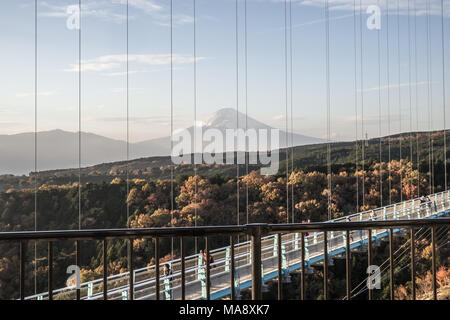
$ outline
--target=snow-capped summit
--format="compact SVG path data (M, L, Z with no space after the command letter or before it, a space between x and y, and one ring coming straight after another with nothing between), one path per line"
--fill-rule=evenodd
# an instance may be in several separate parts
M207 118L203 125L206 127L211 127L221 129L232 129L241 128L264 129L270 129L271 127L260 122L256 120L249 116L246 119L246 115L241 112L237 112L236 109L230 108L222 108L211 115Z

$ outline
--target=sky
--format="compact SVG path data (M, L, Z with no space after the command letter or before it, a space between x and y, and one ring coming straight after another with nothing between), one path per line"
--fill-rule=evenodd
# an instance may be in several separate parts
M173 117L174 129L191 126L194 122L194 61L196 61L196 116L199 121L223 107L237 108L251 117L285 130L286 115L286 43L288 58L288 124L293 119L293 127L287 128L301 134L322 138L327 136L325 0L247 0L247 34L244 21L245 0L238 0L238 32L236 36L236 0L196 0L195 25L194 20L193 0L173 0ZM426 0L409 1L405 0L389 1L390 13L386 15L386 1L362 0L362 34L360 34L359 0L357 0L356 88L355 92L355 73L353 0L329 0L330 30L330 98L331 136L333 140L355 140L367 132L369 138L396 132L414 130L440 129L444 128L440 0L430 0L430 78L427 71ZM126 70L127 37L126 0L82 0L81 27L81 130L121 140L126 140L127 91ZM134 142L170 135L171 96L170 83L170 0L129 0L128 25L129 87L128 91L129 139ZM78 131L78 63L79 55L78 30L67 26L72 22L69 8L79 2L62 0L38 0L38 42L37 107L38 131L58 129ZM0 134L12 134L34 130L35 107L34 102L34 39L35 35L34 0L0 1ZM365 24L369 16L365 11L370 4L381 7L381 30L369 30ZM446 99L450 101L449 90L450 40L445 45ZM444 24L447 40L450 33L450 2L445 0ZM194 59L194 24L196 29L196 59ZM378 37L380 37L380 63L378 63ZM432 110L432 121L428 120L428 105ZM285 29L285 15L288 23L293 29ZM357 115L355 111L355 93L357 98ZM398 73L400 47L400 79ZM236 49L238 53L238 69L236 65ZM358 134L354 129L358 119ZM399 1L400 15L396 15ZM285 44L285 30L289 39ZM380 114L383 123L379 128ZM390 113L390 127L387 120Z

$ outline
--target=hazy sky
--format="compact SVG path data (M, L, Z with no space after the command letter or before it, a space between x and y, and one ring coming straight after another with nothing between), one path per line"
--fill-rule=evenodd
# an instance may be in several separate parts
M126 138L126 0L82 0L82 130L120 139ZM138 141L170 135L170 0L129 0L129 85L130 141ZM61 0L38 1L38 130L62 129L72 131L78 131L78 31L67 27L67 7L78 2ZM248 115L271 125L285 129L285 45L284 41L285 5L284 0L247 0L248 78ZM34 0L0 1L0 135L34 130ZM294 132L326 138L325 44L324 0L292 0L292 49ZM235 0L197 0L197 118L204 119L213 112L224 107L236 108L236 59ZM425 0L410 1L411 48L408 47L408 1L400 0L401 118L398 104L399 86L398 71L397 0L390 2L389 30L390 68L391 133L398 132L401 119L403 128L409 130L409 53L411 49L412 124L415 131L417 106L420 131L428 128ZM353 0L330 0L330 60L332 136L337 139L355 139L353 20ZM174 100L174 129L191 125L194 121L193 69L193 0L173 0ZM387 42L386 1L363 0L363 70L365 123L369 137L378 136L378 31L366 28L367 6L378 3L382 7L381 28L381 92L382 118L387 120ZM442 70L440 0L431 0L431 84L434 129L443 128L442 105ZM245 111L244 0L239 0L239 108ZM445 7L447 100L449 104L450 27L449 20L450 2L445 0ZM360 40L358 15L357 56L358 116L361 116L360 75ZM415 72L414 38L414 4L417 8L417 76ZM382 123L382 134L388 134L387 122Z

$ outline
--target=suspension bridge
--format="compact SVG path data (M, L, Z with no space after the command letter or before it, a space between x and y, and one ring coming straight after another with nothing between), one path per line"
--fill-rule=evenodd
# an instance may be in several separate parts
M328 221L334 222L376 221L391 220L430 219L446 216L450 211L450 191L432 194L424 203L423 199L414 199ZM261 266L262 282L278 278L278 242L281 238L281 254L283 281L288 281L290 272L301 269L302 263L301 237L299 233L290 233L279 236L275 234L261 238ZM230 295L230 288L229 281L230 275L231 247L227 246L210 251L214 262L210 264L211 299L220 299ZM200 254L186 257L185 262L186 299L192 300L201 299L206 299L206 278L204 257ZM159 264L160 299L181 299L181 263L179 258ZM237 293L252 286L250 241L244 241L234 245L235 271L235 289ZM133 271L133 299L156 299L156 271L154 266L137 269ZM305 268L305 272L310 273L314 265L323 264L324 256L323 250L324 242L323 232L314 232L304 237L304 251L303 256ZM129 299L130 290L128 281L130 273L126 272L107 277L108 299ZM342 231L331 232L327 240L329 264L335 259L339 259L346 252L346 233ZM104 279L98 279L81 283L79 289L82 300L91 300L104 299L103 293ZM354 230L349 233L350 250L365 250L369 240L369 232L365 230ZM76 288L72 286L53 290L53 299L65 299L75 292ZM379 229L371 232L372 240L376 242L385 240L390 236L387 229ZM25 298L39 300L48 299L48 291ZM439 241L446 245L448 241L447 228L440 235ZM393 233L404 233L403 228L394 228ZM170 273L164 274L164 270L170 270Z

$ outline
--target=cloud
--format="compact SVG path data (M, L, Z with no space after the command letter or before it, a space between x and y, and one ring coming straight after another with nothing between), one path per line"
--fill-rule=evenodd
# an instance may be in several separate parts
M410 86L408 85L414 86L418 85L419 86L426 85L429 83L426 81L421 81L419 82L415 82L409 83L409 82L398 84L385 85L380 87L373 87L364 89L362 92L371 92L381 90L379 89L383 90L400 88ZM358 92L361 92L361 90L358 90Z
M127 0L90 0L92 1L82 3L82 8L81 17L95 17L116 23L121 23L127 20L126 14L124 9L126 5ZM135 20L141 14L151 17L150 21L158 25L165 26L170 25L170 8L166 0L128 0L129 11L129 20ZM68 5L58 5L45 1L40 2L39 15L44 17L63 18L69 17L67 10ZM174 13L172 21L175 26L182 25L193 22L193 17L185 14Z
M329 0L329 7L330 11L353 11L354 7L354 0ZM360 5L360 1L356 0L356 9L359 14L360 7L362 7L364 13L367 7L371 5L379 5L384 12L386 9L386 1L370 0L361 0L361 6ZM414 15L414 4L407 0L399 0L400 15L407 15L409 14ZM292 2L303 6L324 7L324 0L291 0ZM418 15L426 15L427 1L429 0L415 0L416 14ZM441 15L441 0L430 0L430 15ZM397 10L397 2L393 3L391 1L390 10L390 14L396 14ZM450 15L450 6L444 6L444 15L448 18ZM410 10L408 14L408 5L409 3ZM283 0L270 0L278 2Z
M170 121L170 116L145 116L129 117L129 122L137 124L137 123L146 124L155 124L163 126L169 125L171 120ZM87 119L88 121L99 122L113 123L118 122L124 122L128 119L122 115L117 117L91 117ZM179 115L173 118L173 122L178 124L182 123L186 123L187 115Z
M17 92L16 97L21 98L27 97L34 96L35 93L33 92L27 92L25 93L18 93ZM38 92L38 96L52 96L56 94L56 91L46 91L42 92Z
M116 55L106 55L91 59L81 61L81 71L89 71L100 72L114 70L119 68L127 62L127 56L126 54L120 54ZM171 57L170 54L130 54L128 57L128 62L134 62L138 64L156 66L169 65L171 61ZM194 62L194 57L187 55L175 54L172 56L173 64L188 64ZM79 63L75 63L70 65L69 68L65 69L66 72L79 72ZM121 75L123 72L117 71L107 75L114 76ZM203 57L197 57L196 62L206 59ZM135 73L139 71L131 71Z

